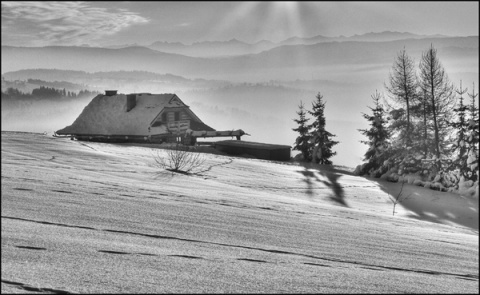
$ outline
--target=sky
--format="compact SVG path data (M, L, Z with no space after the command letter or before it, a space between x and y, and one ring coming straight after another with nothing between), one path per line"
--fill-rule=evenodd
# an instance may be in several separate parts
M105 46L131 44L148 45L156 41L179 42L186 44L205 41L224 41L235 39L250 43L266 40L278 42L293 36L310 37L321 35L331 37L387 31L409 32L424 35L439 34L453 36L478 36L479 26L479 3L471 1L467 2L454 1L450 2L299 2L292 1L272 2L209 2L187 1L161 2L156 1L144 2L139 1L77 2L32 1L28 2L16 1L1 1L1 40L3 45L20 46L47 46L51 45L74 46L86 45L93 46Z

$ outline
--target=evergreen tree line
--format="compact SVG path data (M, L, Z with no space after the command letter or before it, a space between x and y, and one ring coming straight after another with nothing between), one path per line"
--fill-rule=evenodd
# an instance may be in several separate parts
M1 92L1 97L7 99L52 99L75 98L81 98L90 96L94 96L100 94L97 91L81 90L77 93L72 91L66 91L66 89L57 89L43 86L39 86L41 87L33 89L31 93L26 93L18 90L18 89L10 87L5 90Z
M293 120L298 124L298 127L291 129L299 134L293 146L293 150L297 150L300 151L305 161L321 164L331 165L332 161L329 159L337 153L331 150L333 146L340 142L331 139L337 135L332 134L325 129L326 123L324 111L326 103L323 100L323 96L319 93L317 93L315 102L312 102L312 110L305 110L305 106L301 100L297 113L299 117ZM307 117L308 113L312 116L313 122L308 124L310 118Z
M367 174L374 177L379 177L391 172L393 181L400 176L416 174L427 181L433 181L442 184L444 189L447 184L451 187L457 185L462 177L465 180L478 181L479 138L477 96L474 83L470 93L461 83L457 88L450 81L437 55L437 50L432 46L423 52L417 68L414 61L404 49L397 54L388 81L385 85L387 96L381 101L382 96L377 92L372 96L374 104L371 114L362 114L369 123L370 129L358 129L368 139L362 142L369 146L364 158L366 162L357 168L356 172L361 175Z

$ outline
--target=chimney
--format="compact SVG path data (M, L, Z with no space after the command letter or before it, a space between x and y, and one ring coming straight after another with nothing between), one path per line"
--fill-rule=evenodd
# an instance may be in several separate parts
M112 96L117 94L117 90L105 90L105 96Z
M136 94L129 94L127 95L126 108L126 112L128 112L136 106Z

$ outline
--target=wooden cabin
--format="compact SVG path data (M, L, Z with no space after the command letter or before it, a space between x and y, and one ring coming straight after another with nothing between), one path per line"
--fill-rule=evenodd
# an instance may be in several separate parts
M150 142L154 143L171 142L181 142L185 144L194 144L197 137L220 136L237 136L237 140L245 134L242 130L232 131L217 131L204 123L190 109L176 94L156 94L146 93L118 94L116 90L108 90L103 94L96 96L85 108L73 124L57 131L56 134L67 136L81 140L116 142Z

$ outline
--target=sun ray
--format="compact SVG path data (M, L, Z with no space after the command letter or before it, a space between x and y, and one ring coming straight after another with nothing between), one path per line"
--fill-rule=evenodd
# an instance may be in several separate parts
M221 17L214 27L212 27L208 33L203 37L207 40L215 40L224 39L225 32L233 31L234 28L240 26L244 26L246 21L248 23L248 17L252 12L258 4L258 2L235 2L235 8L228 13ZM233 39L236 36L232 36Z
M198 36L211 40L218 40L225 39L229 32L237 31L238 36L231 36L231 38L239 38L239 36L249 36L250 41L254 42L266 39L273 41L281 41L292 36L303 36L304 30L300 9L300 5L306 5L309 3L304 3L292 1L280 2L236 2L231 11L219 18L205 36Z

